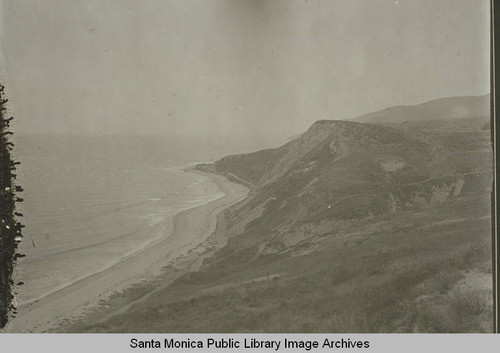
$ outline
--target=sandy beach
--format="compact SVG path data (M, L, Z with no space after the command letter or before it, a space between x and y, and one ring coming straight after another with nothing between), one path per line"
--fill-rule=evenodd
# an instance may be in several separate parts
M135 284L158 278L166 266L193 266L197 261L196 255L203 253L203 243L215 230L217 214L227 207L241 200L246 197L248 190L245 186L228 181L224 176L190 170L186 172L200 173L208 177L217 185L224 195L217 199L181 212L173 217L173 231L157 242L123 259L109 268L86 277L38 300L20 307L16 318L12 319L6 328L5 332L39 332L58 331L62 324L83 318L87 314L113 295L123 291ZM190 261L178 262L179 258L185 257L190 252ZM179 275L183 269L179 267ZM189 251L197 248L199 251Z

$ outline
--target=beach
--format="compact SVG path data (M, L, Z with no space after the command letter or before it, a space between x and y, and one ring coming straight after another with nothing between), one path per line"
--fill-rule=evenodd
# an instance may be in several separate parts
M178 275L196 267L207 252L203 250L205 240L215 231L217 216L222 210L246 197L248 190L245 186L231 182L221 175L210 174L186 169L186 173L200 173L209 178L214 182L224 195L219 198L180 212L173 217L173 230L157 241L151 243L146 247L121 259L110 267L85 277L65 287L39 299L19 307L17 317L13 319L6 328L6 332L44 332L55 331L76 320L83 318L111 297L115 297L135 284L142 283L159 278L166 268L174 266ZM124 302L124 306L131 304ZM175 275L168 278L174 279Z

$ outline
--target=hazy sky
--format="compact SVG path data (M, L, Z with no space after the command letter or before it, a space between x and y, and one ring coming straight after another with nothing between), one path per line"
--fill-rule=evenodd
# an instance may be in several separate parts
M2 75L7 84L12 111L16 116L18 132L90 133L109 134L135 133L256 136L275 132L282 136L291 136L306 129L314 120L351 117L395 105L413 104L446 96L479 95L489 92L489 1L451 0L299 0L295 1L263 0L112 0L50 0L38 1L2 0L1 19Z

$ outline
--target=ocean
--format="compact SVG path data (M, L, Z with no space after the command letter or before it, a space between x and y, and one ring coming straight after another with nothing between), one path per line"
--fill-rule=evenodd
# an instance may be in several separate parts
M233 151L242 152L259 148L249 143L218 141L201 144L194 141L155 136L112 137L20 135L16 137L15 157L21 162L18 172L18 180L24 189L20 209L24 214L22 221L26 226L20 252L27 256L19 259L15 271L15 280L25 282L15 290L17 304L22 305L43 297L89 275L107 268L127 256L168 235L172 230L171 218L180 211L217 199L223 195L215 183L205 176L183 171L183 167L202 162L211 162Z

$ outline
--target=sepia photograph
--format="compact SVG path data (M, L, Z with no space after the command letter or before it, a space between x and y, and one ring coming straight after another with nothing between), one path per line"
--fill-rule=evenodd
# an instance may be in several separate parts
M494 331L493 205L494 165L490 71L491 5L489 0L67 0L0 0L0 335L12 333L490 333Z

